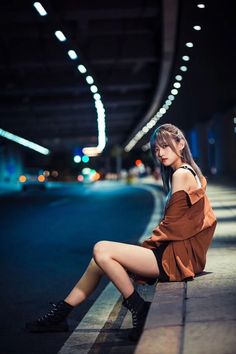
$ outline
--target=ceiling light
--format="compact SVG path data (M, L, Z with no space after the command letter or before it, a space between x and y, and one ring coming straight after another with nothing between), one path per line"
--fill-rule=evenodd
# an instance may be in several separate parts
M172 101L176 98L172 95L169 95L168 98L168 99Z
M98 90L97 86L93 85L90 87L90 89L92 93L96 93Z
M202 4L197 4L197 7L203 9L201 8L205 8L205 4L204 4L200 3Z
M152 121L156 123L160 118L161 116L162 118L162 114L161 113L156 113L153 117L151 121ZM159 116L157 115L159 114Z
M201 30L201 26L197 25L193 26L193 29L197 31L200 31Z
M97 156L99 153L98 149L96 148L98 147L84 147L82 150L82 152L88 156Z
M147 123L148 130L150 130L153 126L154 125L150 122Z
M189 61L190 59L190 57L186 55L185 55L181 58L185 61Z
M36 151L42 154L47 155L51 152L47 149L35 143L23 138L13 134L0 128L0 136L2 136L2 137L15 142L26 147Z
M69 50L68 53L69 57L73 60L77 59L78 57L75 51L73 50Z
M136 136L138 140L142 138L144 134L144 132L143 131L139 131L136 135Z
M104 114L105 112L105 110L103 104L100 100L96 100L95 102L95 106L98 112L99 113Z
M181 66L180 69L181 71L186 72L187 70L187 66Z
M151 121L147 123L147 127L150 129L157 123L155 121L151 120Z
M176 82L172 85L176 88L180 88L181 86L182 85L178 82Z
M93 76L88 76L87 75L86 80L88 84L91 84L90 89L90 91L94 94L93 97L95 101L95 104L97 112L97 116L98 136L98 144L94 149L96 150L91 152L95 155L92 156L95 156L103 151L105 147L107 139L106 134L105 127L106 129L105 114L105 110L101 101L101 96L97 93L98 89L96 85L93 85L94 81L95 80L91 77ZM56 37L62 42L66 40L66 39L65 35L60 31L58 29L55 33ZM73 50L69 50L68 53L69 57L73 60L77 59L78 58L77 53ZM87 70L85 66L81 64L77 66L79 72L83 74L87 72ZM87 148L86 146L85 149Z
M142 129L143 134L144 133L147 133L149 130L150 129L146 126L145 125Z
M47 14L46 10L44 8L40 2L35 2L33 5L38 12L41 16L46 16Z
M163 108L167 111L169 109L169 105L165 104L164 103Z
M95 100L101 100L101 97L99 93L95 93L93 96Z
M91 77L93 76L88 76L87 75L86 80L88 84L93 84L94 82L93 78Z
M172 101L168 99L168 100L165 101L165 103L168 107L169 106L172 104Z
M193 46L193 43L191 42L187 42L185 45L190 48L194 47Z
M58 30L56 32L55 30L55 35L58 39L58 40L62 42L66 41L66 37L65 36L62 32L63 31Z
M81 74L82 72L82 74L87 72L87 70L84 65L78 65L78 67L77 67L80 72Z
M171 92L173 95L177 95L178 94L178 90L176 89L172 89Z
M124 149L127 153L128 152L130 151L132 147L130 143L128 144L127 145Z
M160 113L165 114L166 113L166 109L162 107L160 110Z
M175 78L177 81L181 81L182 80L182 76L180 75L176 75Z

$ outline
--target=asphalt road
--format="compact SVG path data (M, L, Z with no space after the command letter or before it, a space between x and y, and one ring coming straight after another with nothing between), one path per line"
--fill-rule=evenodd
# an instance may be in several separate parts
M1 287L0 298L1 319L0 324L0 354L56 354L70 334L29 334L24 331L25 322L36 318L47 310L49 301L57 301L65 297L68 292L84 271L91 256L93 245L100 240L111 240L132 243L136 243L149 221L153 208L153 199L151 194L147 191L137 187L123 185L112 182L103 182L85 186L75 185L63 185L59 188L51 188L44 192L34 191L12 193L0 196L0 251L1 273L0 281ZM107 283L105 278L90 299L73 311L69 323L72 332L83 317Z

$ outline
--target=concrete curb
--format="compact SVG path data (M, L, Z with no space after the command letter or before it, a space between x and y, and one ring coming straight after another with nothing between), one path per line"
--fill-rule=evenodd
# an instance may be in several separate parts
M202 275L196 277L194 281L178 283L166 283L157 285L153 301L148 316L144 330L134 354L204 354L234 354L236 346L236 304L235 300L236 294L236 276L235 272L236 266L236 205L235 200L236 188L230 185L208 185L208 195L218 220L218 223L211 247L208 252L206 268Z
M136 349L135 354L167 354L178 354L180 351L182 343L184 315L185 311L185 303L184 303L186 291L186 282L174 283L157 283L155 294L150 308L149 313L144 329L143 333Z

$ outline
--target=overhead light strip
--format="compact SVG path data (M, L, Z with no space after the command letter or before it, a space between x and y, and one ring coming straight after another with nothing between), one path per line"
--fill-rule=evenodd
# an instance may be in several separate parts
M55 35L60 42L65 42L66 41L66 37L62 31L58 30L56 32L55 30Z
M2 136L2 137L17 143L31 149L36 151L44 155L48 155L50 152L51 151L35 143L23 138L11 133L0 128L0 136Z
M168 96L168 99L165 100L165 102L155 115L151 118L149 122L139 130L135 136L131 139L124 149L127 152L131 151L133 148L143 136L147 134L149 130L151 130L156 124L160 119L168 110L174 101L176 96L177 96L181 87L180 80L181 82L183 78L182 74L177 74L175 77L175 82L173 83ZM186 65L181 65L179 69L180 71L185 72L189 69ZM149 149L150 148L150 144L148 143L144 145L143 144L142 149L145 151ZM190 57L187 55L183 55L182 58L183 61L186 62L190 60ZM186 42L185 45L188 48L193 48L194 44L191 42ZM202 30L200 25L196 25L192 27L194 30L198 31ZM205 8L205 4L197 4L198 8Z
M107 139L106 134L105 110L104 106L102 102L101 96L98 91L98 87L95 85L93 77L91 75L87 75L85 79L88 85L90 85L90 90L93 95L95 106L97 113L98 139L98 145L94 147L85 147L82 152L87 151L87 156L96 156L101 153L104 149L106 144ZM67 39L63 32L59 30L55 31L55 35L60 42L65 42ZM44 15L40 13L47 13L43 6L38 2L33 4L33 5L42 17ZM77 60L78 56L76 52L72 49L68 51L68 56L73 60ZM77 66L78 71L83 74L87 73L87 69L82 63ZM91 153L91 155L88 154Z
M78 57L75 51L73 50L69 50L68 53L69 57L73 60L74 60L78 59Z
M40 2L34 2L33 5L40 15L41 16L46 16L47 14L46 10L44 8Z

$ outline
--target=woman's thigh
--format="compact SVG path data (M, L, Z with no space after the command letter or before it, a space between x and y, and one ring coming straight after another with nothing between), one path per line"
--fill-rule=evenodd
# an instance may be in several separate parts
M115 260L119 263L130 272L146 277L157 277L159 274L159 270L155 255L152 250L139 246L122 243L109 241L100 241L95 245L94 250L94 255L96 259L96 254L103 254Z

